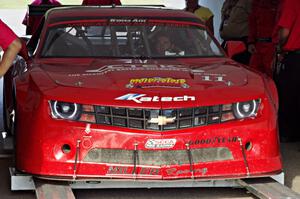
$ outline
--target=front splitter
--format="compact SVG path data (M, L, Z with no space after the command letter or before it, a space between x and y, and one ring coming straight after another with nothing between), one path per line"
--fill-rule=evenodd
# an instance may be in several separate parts
M109 179L93 180L95 179L87 180L83 180L69 181L69 184L72 189L102 189L125 188L174 188L209 187L241 187L238 179L229 179L207 180L192 179L178 180L129 180ZM28 190L35 190L36 188L34 182L34 176L17 172L14 168L10 167L11 183L11 191ZM284 172L276 175L265 177L270 177L282 184L284 184Z

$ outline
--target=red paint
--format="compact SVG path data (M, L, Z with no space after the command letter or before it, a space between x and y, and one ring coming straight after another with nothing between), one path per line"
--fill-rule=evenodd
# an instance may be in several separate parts
M206 179L219 178L242 178L248 176L239 140L240 138L244 147L247 141L252 143L252 149L245 151L250 176L265 176L276 174L282 170L282 166L277 133L277 114L278 100L273 81L262 75L240 65L227 58L185 58L148 60L147 64L141 64L138 60L122 59L109 59L71 58L67 59L39 58L39 48L37 54L29 64L28 71L20 76L15 77L17 126L16 139L16 168L26 173L56 178L60 177L69 178L73 177L77 141L80 140L77 168L76 174L77 178L98 178L155 179L183 179L192 177L189 164L177 165L162 165L161 167L145 165L137 165L136 176L133 175L134 169L133 164L123 165L100 163L87 163L82 162L89 150L97 148L135 150L148 150L145 146L148 139L176 139L176 145L171 149L156 149L159 150L185 150L188 142L191 149L201 148L224 147L231 151L233 159L224 161L202 162L193 164L194 177ZM158 131L142 130L91 124L90 132L86 133L87 123L53 119L50 114L49 100L56 100L91 105L102 105L109 106L166 109L216 105L247 101L253 99L261 99L261 104L256 117L242 120L237 120L219 124L169 131ZM124 87L133 79L158 76L163 77L169 77L175 79L185 79L190 88L182 88L128 89ZM162 101L137 103L133 101L123 101L114 99L129 93L135 93L144 94L149 97L157 96L162 97L195 96L195 100L171 102ZM193 16L180 11L166 11L147 9L144 13L164 17L176 12L176 16ZM50 12L44 28L53 20L64 12ZM208 74L224 74L224 82L218 82L216 77L203 77ZM88 73L87 70L96 70L104 67L109 68L103 73ZM119 16L126 16L132 9L118 9ZM63 153L61 147L67 143L71 149L69 153ZM205 74L194 74L191 68L204 70ZM128 71L133 66L144 69L134 71ZM155 65L156 70L146 70L151 65ZM124 71L115 71L115 67L122 67ZM108 15L108 12L98 12L98 15ZM41 42L46 34L44 30L41 35ZM143 13L143 9L137 9L136 13ZM232 85L228 86L225 81L231 81ZM83 83L79 86L75 86L78 81ZM8 81L10 76L5 76ZM70 15L67 10L66 16ZM204 81L208 79L214 81Z

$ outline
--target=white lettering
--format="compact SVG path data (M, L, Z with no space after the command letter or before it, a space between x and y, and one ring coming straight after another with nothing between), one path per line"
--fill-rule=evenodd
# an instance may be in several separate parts
M161 101L169 102L172 101L173 98L171 97L163 97L162 96Z
M140 98L140 101L143 102L148 102L152 101L152 98L150 97L144 97Z
M183 101L184 100L183 97L174 97L174 99L172 100L177 101Z
M188 101L190 98L191 101L195 101L197 99L193 96L186 96L185 94L183 101Z
M154 102L158 102L159 101L159 97L158 96L154 96L153 99Z
M129 93L131 94L128 94L115 98L115 100L120 100L133 101L137 103L148 102L161 102L159 101L166 102L170 102L175 101L173 102L186 101L195 101L196 99L196 97L194 96L189 96L185 95L183 96L169 97L171 96L163 97L156 96L150 97L146 96L146 94L135 94Z

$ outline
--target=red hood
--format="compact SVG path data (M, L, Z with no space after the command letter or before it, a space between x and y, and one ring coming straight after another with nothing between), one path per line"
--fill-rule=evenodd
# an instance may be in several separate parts
M105 88L124 89L131 81L134 85L132 87L137 88L149 89L158 88L162 89L164 87L167 89L174 88L178 88L182 87L187 89L200 90L232 86L241 86L247 84L247 74L245 70L239 66L230 64L223 61L223 62L195 64L188 64L164 62L158 63L141 64L133 63L121 63L105 64L101 62L93 63L88 66L76 65L64 65L52 67L54 65L43 65L42 68L50 77L57 84L65 86L91 88ZM182 86L179 84L184 84L188 86ZM151 81L151 78L155 78L156 79Z
M154 61L150 63L142 62L145 64L137 63L132 63L132 60L118 61L108 60L104 63L100 61L94 61L90 63L72 64L57 63L53 64L45 64L40 65L41 69L60 87L69 87L70 90L80 88L81 95L86 90L93 90L97 92L105 93L113 95L113 99L109 99L110 102L116 98L129 93L149 95L166 96L198 96L196 95L214 96L216 92L222 92L224 97L230 95L235 89L239 89L243 87L249 86L249 79L256 79L257 83L262 84L258 88L252 89L257 91L263 89L263 84L259 75L245 69L237 64L226 59L207 59L206 61L194 59L188 63L183 63L178 60L164 60Z

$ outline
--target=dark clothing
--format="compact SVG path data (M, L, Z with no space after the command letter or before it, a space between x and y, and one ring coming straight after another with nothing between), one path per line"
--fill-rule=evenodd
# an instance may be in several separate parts
M280 72L277 84L278 84L279 102L279 121L280 135L281 139L285 140L287 139L293 141L299 141L300 139L299 119L300 107L300 77L299 79L300 71L300 52L298 53L289 53L283 61L284 67Z
M272 38L273 34L274 27L276 26L276 19L279 0L253 0L252 4L252 8L251 12L249 16L249 29L248 42L250 43L254 43L260 38Z
M220 26L220 36L224 41L222 46L226 51L226 41L243 41L247 47L248 35L248 21L249 15L251 11L252 0L225 0L224 4L223 4L221 12L222 16L222 22ZM238 62L244 64L248 66L251 55L246 49L245 51L232 56L232 59Z
M222 8L221 12L222 16L222 22L220 26L220 35L222 39L226 41L231 40L240 40L240 38L248 37L248 26L249 28L248 21L249 15L251 11L252 0L226 0L223 5Z
M284 46L283 45L283 50L288 52L283 61L284 69L280 71L278 81L278 87L280 104L279 109L279 120L280 134L283 141L286 138L291 141L300 141L300 129L299 125L300 101L300 90L299 92L300 84L300 37L299 39L300 31L300 15L299 11L300 7L300 0L284 0L280 19L278 25L279 28L283 28L289 30L290 33Z
M272 41L273 32L276 26L276 19L279 0L253 0L252 9L251 13L249 17L249 31L248 42L255 44L256 52L252 54L250 61L250 66L257 69L262 72L272 77L273 74L272 69L272 65L273 59L275 52L275 45Z

